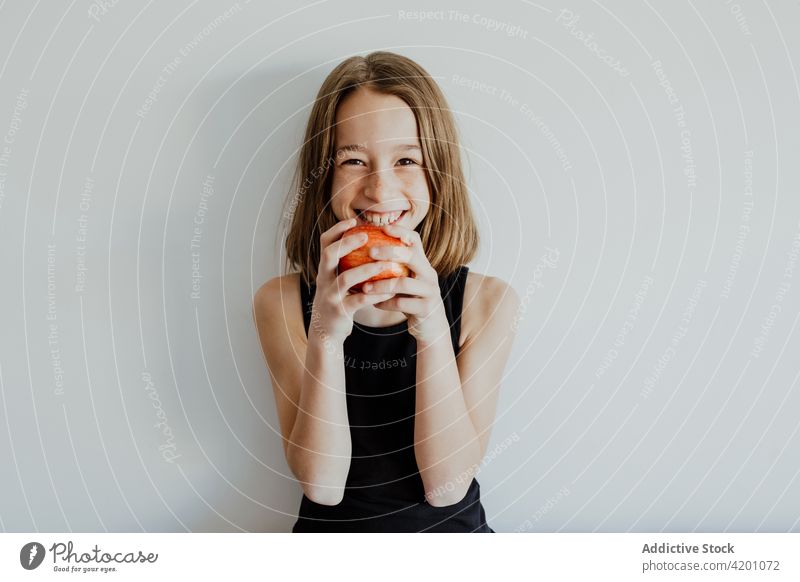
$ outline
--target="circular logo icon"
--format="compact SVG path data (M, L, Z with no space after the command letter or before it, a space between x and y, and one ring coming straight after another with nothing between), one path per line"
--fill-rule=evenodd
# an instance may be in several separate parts
M27 570L32 570L38 567L43 561L45 557L45 549L43 545L37 542L30 542L23 546L20 552L20 562L23 568Z

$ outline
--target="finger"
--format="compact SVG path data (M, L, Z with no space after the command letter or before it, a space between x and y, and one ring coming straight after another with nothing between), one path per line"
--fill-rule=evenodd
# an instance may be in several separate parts
M366 244L369 236L365 233L358 233L356 234L344 236L337 241L332 242L329 246L324 249L320 262L324 270L332 275L338 265L340 259L360 247Z
M394 272L399 272L400 266L395 263L389 262L370 262L348 270L341 273L336 279L336 285L340 292L345 293L353 286L381 273L387 270L391 270Z
M326 250L326 261L330 261L327 266L334 268L338 265L339 260L356 249L365 245L369 239L367 233L355 233L357 234L346 235L331 244Z
M384 232L389 235L399 239L408 246L412 246L416 243L420 243L421 241L417 232L400 225L392 224L388 224L381 227Z
M370 255L381 260L394 260L406 264L410 270L414 273L414 277L431 282L438 281L438 275L431 265L424 253L419 235L414 231L394 225L383 225L383 230L388 234L402 240L407 246L402 247L392 246L373 247L370 251ZM399 259L394 259L393 256L403 257Z
M338 222L320 235L320 248L324 249L334 241L338 239L341 235L349 229L355 226L357 222L355 218L344 220Z
M409 262L414 251L409 247L402 247L394 245L385 245L381 246L375 246L369 249L369 253L370 257L376 260L387 260L402 263L407 263Z
M417 315L422 316L425 312L425 299L417 297L401 297L396 295L391 298L374 303L374 307L384 310L402 312L411 315ZM371 294L365 294L369 296Z
M366 293L382 294L386 293L397 294L402 294L422 297L426 297L433 294L434 291L429 283L410 277L396 277L367 283L363 286L362 290ZM438 286L436 291L438 294Z
M364 307L369 305L373 305L378 302L392 298L391 294L376 295L370 294L356 293L343 298L342 302L348 314L352 316L355 312Z

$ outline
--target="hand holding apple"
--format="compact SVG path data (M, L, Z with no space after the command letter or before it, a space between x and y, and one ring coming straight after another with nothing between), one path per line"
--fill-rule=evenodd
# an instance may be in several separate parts
M374 303L375 308L401 312L407 315L409 333L416 338L418 350L441 338L449 338L449 323L446 316L442 300L438 274L431 264L425 253L419 233L403 226L391 224L378 227L389 237L396 237L403 243L401 247L374 247L369 252L371 258L377 260L388 260L400 262L411 272L410 276L401 275L372 282L364 282L363 293L367 295L378 294L384 295L393 294L390 298Z
M341 257L338 264L339 273L343 272L366 263L377 262L370 254L370 250L377 247L392 246L404 246L403 241L388 234L380 226L366 225L360 225L345 231L345 236L366 233L369 240L362 246ZM384 279L408 276L410 272L406 265L399 263L392 263L392 267L386 269L366 280L351 287L351 290L358 292L362 290L364 283L379 281Z
M342 236L346 231L357 224L356 218L340 221L320 235L320 257L318 270L315 282L317 287L312 308L311 325L309 332L309 341L324 341L327 348L330 342L341 345L353 330L353 316L360 309L392 297L392 294L347 293L354 284L382 271L390 264L382 261L372 262L337 275L339 259L365 244L365 239L358 236Z

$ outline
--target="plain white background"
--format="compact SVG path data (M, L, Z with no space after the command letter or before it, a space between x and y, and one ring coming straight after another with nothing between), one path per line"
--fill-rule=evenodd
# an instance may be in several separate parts
M251 295L267 279L280 273L289 180L311 102L325 75L343 58L376 50L393 50L415 59L439 81L458 120L483 247L470 269L509 280L522 299L516 343L504 379L491 444L479 480L490 526L499 531L800 531L797 337L800 251L798 42L793 26L800 15L796 3L721 0L707 3L469 2L405 5L388 2L241 2L113 3L4 2L0 9L0 253L2 328L0 339L0 528L7 531L289 531L302 495L283 458L272 391L251 315Z

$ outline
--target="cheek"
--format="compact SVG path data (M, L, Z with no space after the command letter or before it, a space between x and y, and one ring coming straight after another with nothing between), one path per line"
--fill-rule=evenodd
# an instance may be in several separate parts
M346 183L341 172L335 170L332 174L332 185L334 193L342 189L344 184Z
M332 178L332 196L339 198L345 198L357 188L358 182L354 177L343 171L334 171Z
M430 198L429 190L427 180L424 172L415 172L414 174L406 176L404 179L404 189L408 192L412 194L415 199L425 200L429 200Z

